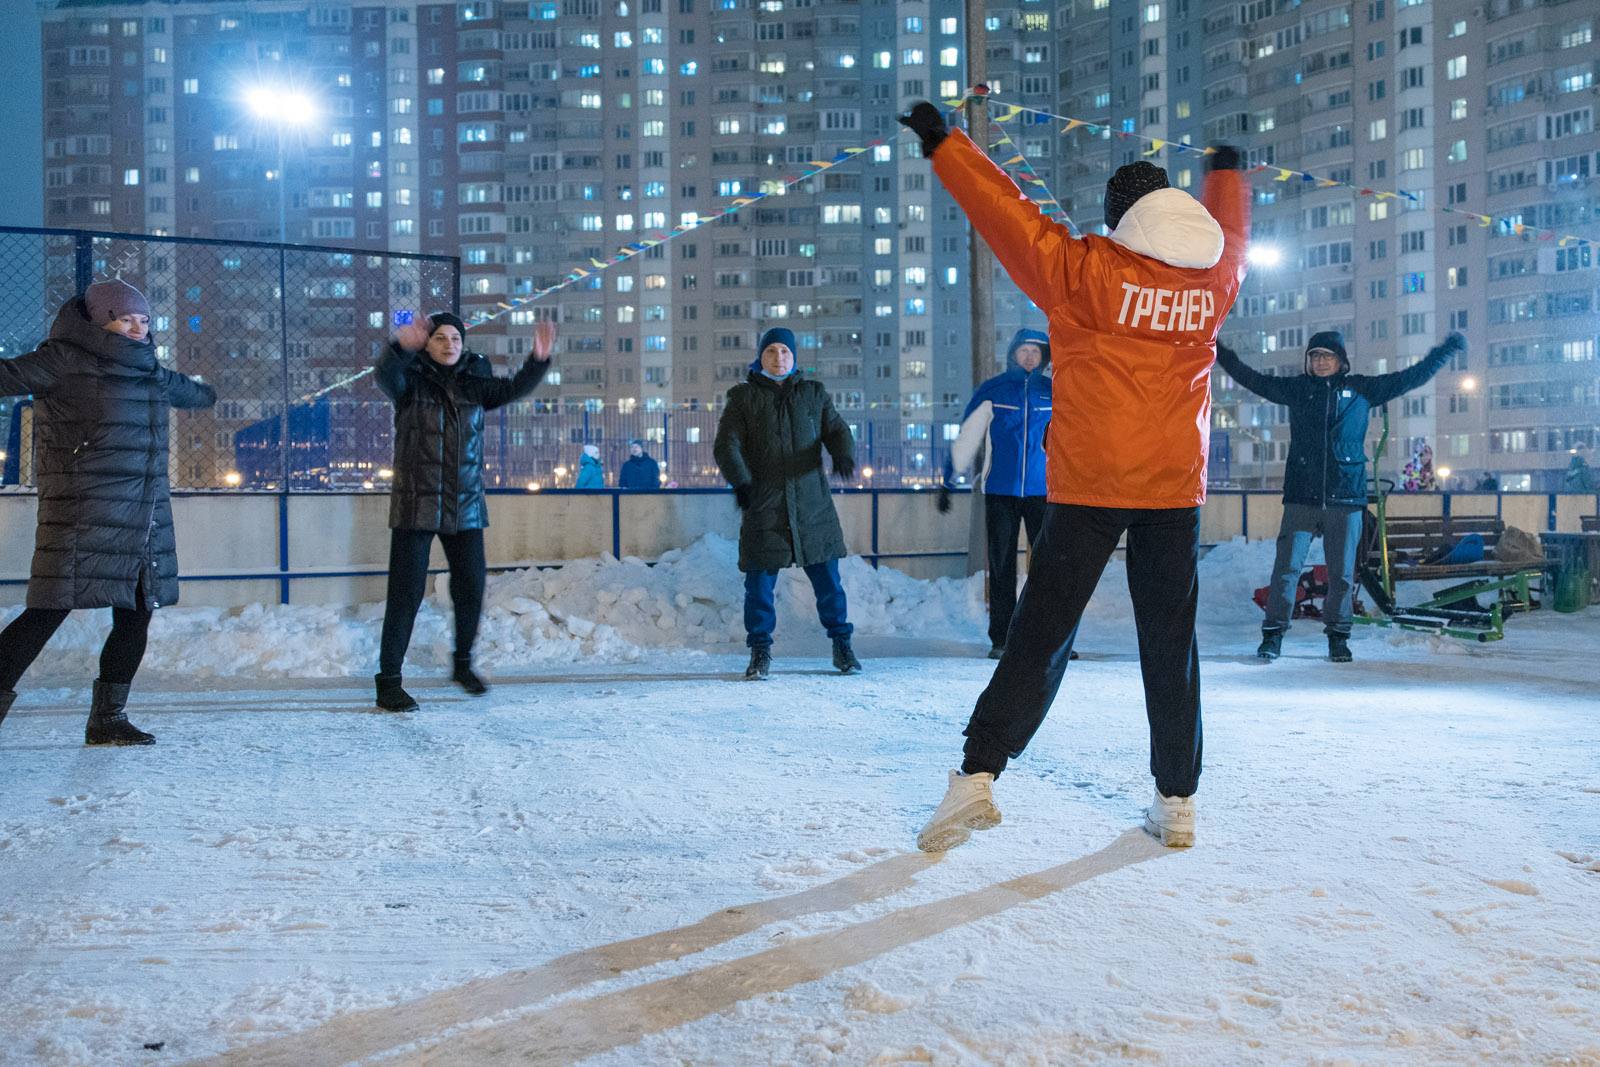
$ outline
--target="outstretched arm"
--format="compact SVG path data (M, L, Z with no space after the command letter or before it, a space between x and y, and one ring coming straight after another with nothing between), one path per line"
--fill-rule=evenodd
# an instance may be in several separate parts
M1245 388L1274 403L1282 404L1288 403L1291 397L1290 379L1282 378L1264 374L1251 368L1242 361L1237 354L1219 338L1216 343L1218 363L1228 375Z
M165 368L161 368L161 382L171 407L181 409L193 409L208 408L215 405L217 396L215 388L199 380Z
M10 359L0 359L0 396L39 395L47 393L59 382L69 377L70 369L55 347L48 344L35 350Z
M1456 352L1464 350L1466 346L1465 338L1459 332L1452 332L1437 346L1431 349L1424 359L1406 369L1375 377L1368 381L1363 391L1365 397L1370 404L1379 406L1426 383L1437 374Z

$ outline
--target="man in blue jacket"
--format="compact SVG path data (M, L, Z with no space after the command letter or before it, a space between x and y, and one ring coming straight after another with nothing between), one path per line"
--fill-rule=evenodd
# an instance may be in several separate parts
M1341 335L1334 330L1313 334L1306 350L1304 374L1290 377L1267 376L1246 366L1234 351L1218 340L1218 364L1241 386L1289 410L1291 442L1284 479L1283 514L1258 657L1269 662L1277 658L1292 615L1295 589L1313 536L1323 536L1329 582L1323 616L1330 661L1351 662L1348 639L1352 623L1353 577L1367 495L1365 437L1372 410L1428 382L1466 342L1461 334L1452 332L1420 362L1403 370L1378 376L1353 375Z
M980 475L984 493L989 585L991 659L998 659L1003 651L1016 602L1018 533L1025 526L1030 546L1042 526L1047 498L1045 470L1045 437L1051 414L1052 398L1049 337L1043 330L1019 329L1007 351L1006 370L980 384L964 412L961 432L952 446L949 472L936 503L941 513L950 510L949 482L955 473L970 474L981 446L984 453L984 468Z

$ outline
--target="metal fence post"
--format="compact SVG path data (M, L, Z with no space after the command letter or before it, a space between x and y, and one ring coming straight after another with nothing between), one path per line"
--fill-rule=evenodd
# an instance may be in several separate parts
M81 295L93 282L93 234L81 231L75 234L74 243L75 291Z
M280 358L282 366L282 400L280 446L282 459L282 489L286 494L290 487L290 414L289 359L287 321L286 248L281 242L278 248L279 271Z

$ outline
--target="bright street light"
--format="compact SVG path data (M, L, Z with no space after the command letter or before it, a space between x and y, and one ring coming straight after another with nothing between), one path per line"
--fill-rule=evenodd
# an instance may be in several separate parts
M1249 247L1247 254L1248 261L1259 266L1268 267L1277 265L1281 260L1281 254L1277 248L1270 245L1256 244L1252 243Z
M286 208L285 141L288 128L307 125L315 120L316 112L310 97L300 92L267 86L261 86L246 92L245 100L252 113L260 120L271 123L275 127L277 146L277 166L275 177L278 187L280 245L286 242Z
M1461 387L1465 390L1471 391L1475 389L1477 384L1475 378L1467 377L1462 380Z

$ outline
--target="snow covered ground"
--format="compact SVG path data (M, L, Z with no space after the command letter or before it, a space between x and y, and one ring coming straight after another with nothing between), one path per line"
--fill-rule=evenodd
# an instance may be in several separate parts
M940 797L973 701L990 674L977 582L918 582L850 560L844 570L867 674L843 679L829 669L804 580L784 585L774 681L745 684L730 545L710 539L655 568L613 560L493 579L481 659L499 684L477 701L443 684L448 614L426 606L408 672L424 710L390 717L370 708L377 609L163 610L129 711L161 743L132 751L81 747L86 689L106 621L86 614L62 630L0 730L0 1065L662 1064L1072 1064L1129 1060L1176 1064L1600 1064L1600 810L1600 611L1516 617L1493 646L1358 628L1353 665L1327 664L1316 626L1297 626L1278 664L1253 661L1259 612L1247 597L1270 568L1270 544L1222 545L1201 563L1206 756L1196 849L1165 851L1136 829L1151 790L1137 661L1120 565L1108 570L1051 719L996 788L1005 823L940 859L915 853L913 835Z

